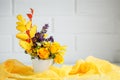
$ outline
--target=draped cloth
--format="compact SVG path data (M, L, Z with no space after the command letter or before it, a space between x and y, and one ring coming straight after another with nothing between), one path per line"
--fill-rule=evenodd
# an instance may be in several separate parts
M55 67L57 66L52 65L49 70L45 71L41 73L34 73L33 68L30 66L26 65L19 61L15 59L9 59L0 64L0 80L120 80L120 66L114 64L109 62L109 61L98 58L91 56L88 57L84 60L80 59L82 60L77 60L75 64L71 65L67 65L65 64L60 67Z

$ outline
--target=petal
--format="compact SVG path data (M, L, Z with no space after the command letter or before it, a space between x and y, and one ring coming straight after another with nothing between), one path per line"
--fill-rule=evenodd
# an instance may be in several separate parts
M23 25L23 23L21 22L16 22L17 25Z
M35 34L37 30L37 26L35 25L31 28L30 32L30 36L31 38L34 37Z
M29 30L31 26L31 21L29 21L26 23L26 27L28 31Z
M31 7L30 9L32 14L34 13L34 11Z
M32 14L27 14L28 17L31 21L32 19Z
M24 19L22 15L18 15L17 18L21 23L25 25L26 23L26 19Z
M22 32L26 31L26 27L23 25L19 25L15 27L17 28L16 29Z
M23 33L19 33L17 34L16 35L16 36L18 39L25 40L29 38L29 36L27 34Z
M19 45L23 48L28 51L30 50L32 45L30 45L32 44L25 41L21 40L20 39Z
M21 21L23 18L21 14L20 13L17 17L17 19Z
M26 25L26 19L23 19L21 20L22 24Z

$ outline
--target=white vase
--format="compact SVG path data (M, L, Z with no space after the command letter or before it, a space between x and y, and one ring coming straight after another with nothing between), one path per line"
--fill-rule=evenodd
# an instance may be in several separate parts
M36 73L41 72L48 70L49 68L53 63L53 59L42 60L40 59L32 59L32 63L34 72L38 72Z

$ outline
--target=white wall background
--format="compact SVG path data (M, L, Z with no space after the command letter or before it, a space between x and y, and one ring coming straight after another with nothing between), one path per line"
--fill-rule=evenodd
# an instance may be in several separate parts
M52 34L54 36L55 40L61 42L59 43L64 44L68 46L67 51L65 57L65 63L75 63L76 60L83 58L83 59L91 55L100 58L108 60L112 62L120 62L120 0L0 0L0 62L2 62L10 58L14 58L19 60L25 63L30 63L31 61L29 56L25 54L24 53L23 49L20 48L18 44L18 40L15 36L17 32L16 27L16 20L17 22L16 15L19 14L23 14L26 18L26 13L30 11L29 8L33 8L35 12L33 23L37 25L38 25L39 29L47 22L50 26L49 31L48 33Z

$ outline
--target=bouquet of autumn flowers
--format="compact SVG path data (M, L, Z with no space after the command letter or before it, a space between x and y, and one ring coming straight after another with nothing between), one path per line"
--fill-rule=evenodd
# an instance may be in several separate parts
M36 58L44 60L49 59L54 59L52 60L56 63L62 63L64 62L64 58L63 58L66 48L65 46L61 46L58 42L54 41L54 40L53 36L48 37L46 33L47 33L47 30L49 26L50 25L46 24L43 26L41 31L39 32L37 32L37 26L32 24L32 19L34 11L35 10L31 9L31 13L28 13L27 15L29 19L28 21L21 15L19 15L17 16L18 22L15 23L17 24L16 29L20 32L16 34L16 36L19 40L19 45L26 51L24 52L30 55L32 59Z

